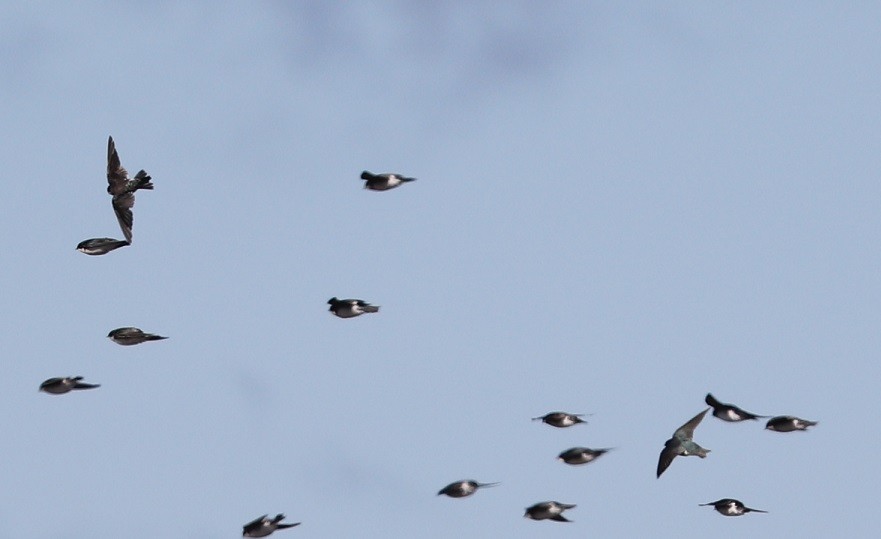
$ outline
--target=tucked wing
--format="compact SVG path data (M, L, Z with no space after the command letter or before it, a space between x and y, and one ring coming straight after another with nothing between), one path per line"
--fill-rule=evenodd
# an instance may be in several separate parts
M738 407L734 406L734 410L742 417L747 420L754 420L760 418L765 418L770 416L765 416L754 414L750 412L744 410Z
M143 336L143 332L137 328L131 327L123 327L112 330L108 336L123 338L130 338L138 336Z
M753 512L764 513L768 513L768 511L755 509L753 508L744 507L744 511L747 512Z
M243 526L243 531L246 532L253 531L262 527L263 523L268 516L268 514L262 516L257 518Z

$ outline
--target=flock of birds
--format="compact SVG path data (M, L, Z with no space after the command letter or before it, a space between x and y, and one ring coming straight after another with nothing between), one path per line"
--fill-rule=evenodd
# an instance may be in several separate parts
M676 430L670 439L665 442L664 448L660 454L657 470L658 478L665 472L677 456L690 456L695 455L704 459L711 450L702 447L693 440L695 429L701 422L708 411L712 409L715 417L727 422L738 422L770 417L754 414L746 411L733 404L720 402L709 392L705 397L705 403L711 407L706 408ZM806 420L794 416L783 415L772 417L767 422L764 429L779 432L791 432L799 430L806 430L818 422ZM703 506L712 506L721 514L727 516L740 516L749 512L755 512L766 513L767 511L749 508L740 501L732 498L723 498L713 502L698 505Z
M122 166L112 136L108 140L107 163L107 191L112 197L112 206L125 240L106 237L86 239L77 245L77 250L88 255L104 255L116 249L132 245L133 209L136 190L153 190L152 178L143 168L132 179ZM711 450L702 447L694 441L694 431L711 408L715 417L727 422L739 422L769 417L750 413L732 404L722 403L708 393L705 398L706 408L676 430L665 443L660 455L657 468L657 478L665 472L677 456L697 456L704 459ZM243 525L242 537L265 537L278 530L292 528L301 523L283 523L285 516L279 513L271 519L267 513ZM360 299L340 299L333 297L328 300L330 312L341 319L352 318L365 314L379 312L380 308ZM543 501L526 508L524 516L531 519L570 522L562 513L577 506L556 501ZM82 376L49 378L40 385L39 390L55 396L73 391L99 388L100 384L85 383ZM168 338L131 327L120 327L109 332L108 338L120 345L128 346ZM361 175L367 190L385 191L416 180L399 174L374 174L364 170ZM612 449L608 448L593 449L585 447L573 447L560 453L558 459L569 465L583 465L594 461ZM469 479L452 482L441 489L437 494L455 498L469 497L482 488L495 486L500 483L483 483ZM818 423L788 415L770 417L765 429L778 432L804 431ZM765 513L766 511L747 507L740 500L723 498L716 501L698 505L711 506L724 516L740 516L750 512ZM581 414L556 411L532 419L559 428L567 428L585 422Z
M711 408L715 417L727 422L738 422L770 417L764 429L779 432L804 431L818 423L785 414L772 417L753 414L742 409L735 405L718 401L712 394L708 393L705 398L705 403L709 406L676 430L666 442L660 454L657 469L658 479L665 472L677 456L688 456L695 455L705 459L710 450L702 447L693 440L695 430ZM563 515L565 510L576 508L576 504L563 503L558 501L544 501L526 508L525 517L535 520L551 520L561 522L572 522ZM611 450L611 448L592 449L585 447L574 447L560 452L558 459L569 465L582 465L592 462ZM740 516L750 512L767 513L767 511L748 507L739 500L731 498L724 498L698 506L711 506L723 516ZM480 488L498 485L500 483L483 483L473 480L455 481L442 489L437 494L458 498L472 495ZM555 411L532 419L559 428L566 428L586 422L581 414Z

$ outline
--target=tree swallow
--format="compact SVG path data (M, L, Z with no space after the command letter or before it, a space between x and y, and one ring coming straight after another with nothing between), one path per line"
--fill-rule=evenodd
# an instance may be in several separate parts
M665 446L660 455L657 470L658 479L664 471L668 468L676 456L687 456L696 455L703 459L711 450L703 448L692 440L695 429L703 419L709 408L707 408L676 430L671 438L665 442Z
M799 430L803 431L819 423L815 421L811 421L792 416L777 416L770 419L767 423L765 429L780 432L790 432Z
M83 376L77 376L75 377L51 378L41 383L39 390L50 394L54 394L58 395L67 393L73 390L91 389L100 387L100 384L90 384L82 382Z
M727 516L740 516L746 513L752 512L767 513L767 511L749 508L744 505L740 500L725 498L717 501L704 504L699 504L699 506L712 506L721 514Z
M562 515L562 512L569 509L575 508L576 504L566 504L554 501L549 501L534 504L530 507L526 508L524 517L536 520L541 520L548 519L561 522L571 522Z
M326 302L330 305L329 311L338 317L343 318L350 318L358 316L365 313L375 313L379 311L379 307L370 305L369 303L359 299L345 299L341 300L333 297Z
M378 174L373 174L367 171L362 171L360 178L366 181L365 186L366 189L381 191L392 189L406 182L411 182L416 180L415 178L405 177L399 174L388 173Z
M586 421L581 419L584 415L591 415L589 414L574 414L558 411L548 413L543 416L532 418L533 421L540 420L545 423L555 427L562 428L568 427L580 423L586 423Z
M495 486L500 483L482 483L472 480L463 480L461 481L453 482L446 486L437 493L437 495L446 495L453 498L460 498L472 495L478 488Z
M115 343L126 346L139 344L148 341L163 340L169 338L167 337L146 333L137 328L131 327L124 327L111 330L107 336Z
M610 450L610 448L596 449L592 449L584 447L574 447L569 449L568 449L559 454L558 459L570 465L577 465L589 463L595 460Z
M131 245L128 241L109 238L93 238L82 241L78 244L76 250L88 255L102 255L121 247Z
M737 422L747 420L755 420L758 418L765 418L770 416L763 416L750 413L732 404L724 403L717 401L709 392L705 398L705 402L713 408L713 415L722 420L729 422Z
M264 515L244 525L242 535L244 537L265 537L277 530L291 528L300 525L300 522L289 524L283 524L280 521L286 518L283 514L279 514L274 518L269 520L268 515Z
M144 170L140 170L133 179L129 179L127 170L122 167L112 136L108 138L107 165L107 177L108 183L107 192L113 196L112 205L118 221L126 239L130 243L132 239L133 214L131 210L135 201L134 193L139 189L152 190L154 186L151 182L151 178Z

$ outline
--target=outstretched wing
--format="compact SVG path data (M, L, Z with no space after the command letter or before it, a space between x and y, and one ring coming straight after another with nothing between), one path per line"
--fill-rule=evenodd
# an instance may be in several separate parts
M671 447L669 443L665 444L665 448L661 451L657 468L657 473L656 477L660 477L663 473L670 465L678 453L674 447Z
M121 229L127 241L131 244L132 238L133 215L132 211L135 201L134 193L123 193L118 195L114 196L112 203L114 211Z
M115 144L111 136L108 140L107 173L107 178L109 186L108 191L115 195L124 190L127 181L128 175L127 171L121 165L119 157L115 147Z
M674 432L674 437L684 440L691 440L693 437L695 429L703 419L705 415L709 410L709 407L684 424Z

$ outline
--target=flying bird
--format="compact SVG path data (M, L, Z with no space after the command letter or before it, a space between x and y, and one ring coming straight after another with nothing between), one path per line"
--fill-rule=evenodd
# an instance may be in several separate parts
M390 173L374 174L367 171L363 171L360 176L365 182L365 188L370 190L381 191L388 190L397 187L403 183L415 181L417 178L405 177L399 174Z
M811 421L792 416L785 415L787 416L777 416L770 419L767 423L765 429L780 432L790 432L799 430L803 431L819 423L815 421Z
M717 501L703 504L699 504L699 506L713 506L716 511L725 516L740 516L746 513L752 512L763 513L767 513L767 511L749 508L744 505L741 501L734 499L724 498Z
M140 170L133 178L129 179L127 170L122 167L112 136L108 138L107 165L107 176L108 184L107 191L112 197L112 205L122 231L127 241L131 244L133 219L132 209L135 201L134 193L139 189L153 190L154 186L151 182L151 177L144 170Z
M566 504L554 501L539 502L525 509L524 517L536 520L543 520L548 519L561 522L571 522L562 515L563 511L570 509L575 508L576 504Z
M112 330L108 333L107 337L111 339L115 343L126 346L139 344L148 341L163 340L169 338L167 337L143 332L141 329L132 327L123 327Z
M375 313L379 311L379 307L371 305L363 300L357 299L345 299L341 300L335 297L333 297L326 302L330 305L329 311L338 317L343 318L352 318L367 313Z
M436 495L446 495L453 498L460 498L469 496L476 492L479 488L496 486L500 483L482 483L472 480L463 480L451 483L439 491Z
M580 418L587 414L574 414L558 411L548 413L543 416L532 418L533 421L540 420L545 423L555 427L562 428L568 427L580 423L586 423L586 421Z
M109 238L93 238L82 241L77 245L76 250L88 255L102 255L118 248L130 245L128 241Z
M723 403L714 398L709 392L705 398L705 402L713 408L713 415L722 420L729 422L737 422L747 420L755 420L758 418L765 418L770 416L763 416L754 414L746 411L732 404Z
M101 384L90 384L82 382L83 376L76 376L74 377L60 377L48 379L41 383L39 390L50 394L54 394L58 395L67 393L73 390L80 390L98 388Z
M567 464L576 465L590 463L609 451L612 448L592 449L584 447L574 447L564 451L559 454L558 459Z
M657 470L658 479L664 471L668 468L676 456L687 456L696 455L703 459L711 451L702 447L693 441L693 437L695 429L700 423L710 408L707 408L676 430L671 438L665 442L665 446L660 455Z
M291 528L300 525L300 522L289 524L284 524L280 522L286 518L283 514L278 514L274 519L269 519L268 514L260 517L244 525L242 535L244 537L265 537L277 530Z

